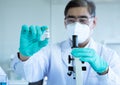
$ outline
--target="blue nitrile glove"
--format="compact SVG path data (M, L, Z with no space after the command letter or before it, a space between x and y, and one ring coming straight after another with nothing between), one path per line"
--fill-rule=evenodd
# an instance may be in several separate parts
M72 50L71 54L75 57L80 59L81 61L88 62L91 66L97 73L101 73L105 72L108 68L108 66L107 62L97 55L94 49L88 48L76 48L72 49Z
M27 25L23 25L21 30L20 41L20 45L19 50L22 55L28 57L32 56L33 54L39 51L39 50L47 45L49 40L47 38L44 40L41 39L41 37L43 34L48 28L47 26L41 26L43 27L37 26L33 26L33 25L29 27Z

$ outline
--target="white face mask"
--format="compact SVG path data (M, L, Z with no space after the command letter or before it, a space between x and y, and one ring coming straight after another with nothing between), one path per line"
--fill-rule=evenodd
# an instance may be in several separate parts
M68 24L67 27L67 33L70 39L72 40L72 35L77 35L78 37L78 43L82 43L87 40L90 35L90 30L89 26L84 24L80 24L79 22L74 22L76 23Z

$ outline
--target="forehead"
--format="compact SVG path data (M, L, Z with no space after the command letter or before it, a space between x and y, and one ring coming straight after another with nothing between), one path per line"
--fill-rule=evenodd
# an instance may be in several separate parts
M70 8L67 13L67 16L77 16L75 17L80 16L86 16L90 17L90 15L88 11L87 7L72 7L74 8Z

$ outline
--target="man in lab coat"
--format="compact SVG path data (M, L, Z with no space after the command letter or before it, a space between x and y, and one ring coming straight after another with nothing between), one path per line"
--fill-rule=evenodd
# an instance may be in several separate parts
M19 52L14 59L12 65L15 71L26 79L27 81L32 82L36 82L41 80L46 76L48 77L47 84L48 85L76 85L76 81L73 77L73 75L71 76L67 75L69 63L68 62L68 55L72 54L71 55L80 59L80 62L83 61L85 62L86 70L85 72L82 72L83 76L83 85L120 85L120 70L119 72L120 64L120 58L116 53L116 52L102 45L95 42L91 37L93 31L95 27L96 23L95 6L93 2L89 0L72 0L66 5L64 13L65 17L64 21L65 23L65 27L69 38L65 41L52 45L48 44L49 40L50 39L46 38L42 41L41 36L43 35L47 28L46 26L40 26L42 27L36 26L32 26L28 27L27 25L23 25L22 27L20 39L20 43ZM77 35L78 37L78 48L71 49L72 45L72 35Z

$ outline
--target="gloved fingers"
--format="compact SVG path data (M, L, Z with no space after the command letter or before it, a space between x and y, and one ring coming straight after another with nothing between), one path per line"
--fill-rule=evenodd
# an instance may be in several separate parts
M46 38L42 41L41 40L42 43L46 44L50 41L48 40L50 39Z
M90 48L76 48L72 49L71 53L73 56L78 58L82 57L86 57L87 58L88 57L90 57L88 58L93 57L94 53L94 51L89 49Z
M47 26L41 26L42 33L43 33L49 28Z
M94 51L93 49L89 48L73 48L73 50L77 52L77 51L80 52L88 53Z
M22 25L21 34L22 35L28 35L29 31L29 27L26 25Z
M80 61L89 62L93 61L93 58L85 57L80 57L79 59Z
M75 52L70 53L75 57L78 58L83 57L87 57L85 58L90 57L88 58L92 57L91 53L87 53Z
M36 37L36 33L37 35L36 29L34 25L31 25L29 28L29 34L31 38L35 39Z
M45 39L39 42L39 46L42 47L46 46L48 44L49 40L48 38Z
M42 34L43 34L40 26L36 26L36 32L37 40L41 40L41 38Z

